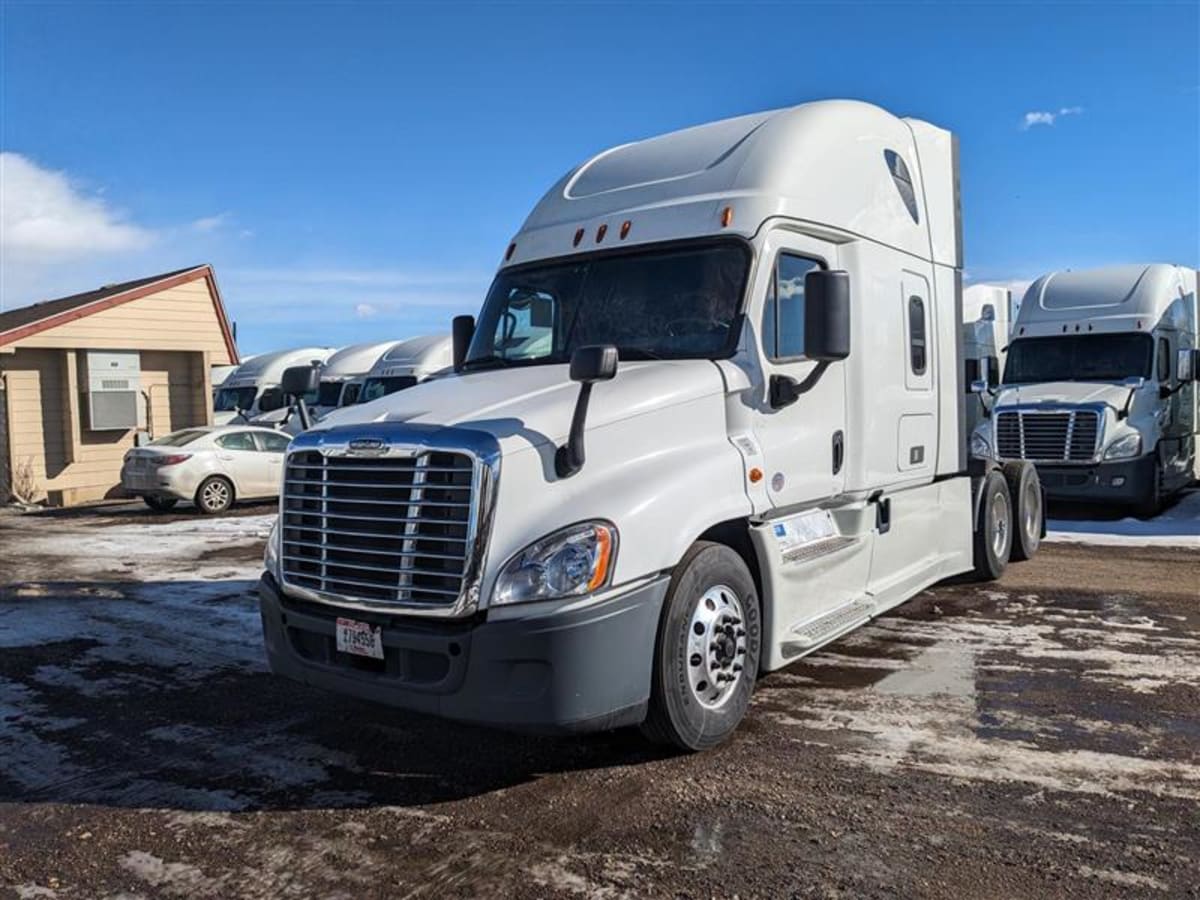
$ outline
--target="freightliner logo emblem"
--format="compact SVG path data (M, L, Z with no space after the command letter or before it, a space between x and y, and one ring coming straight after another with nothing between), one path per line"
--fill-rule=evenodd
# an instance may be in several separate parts
M388 444L385 440L378 438L362 438L349 441L347 449L351 455L375 456L385 454L388 448Z

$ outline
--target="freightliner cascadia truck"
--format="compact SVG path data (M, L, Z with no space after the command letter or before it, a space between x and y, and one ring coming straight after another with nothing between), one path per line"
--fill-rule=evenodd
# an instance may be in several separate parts
M1036 463L1047 497L1132 507L1140 516L1154 516L1168 498L1200 477L1197 440L1200 429L1200 361L1197 349L1197 271L1167 264L1115 266L1091 270L1057 272L1039 278L1027 289L1013 330L1003 374L1003 386L991 402L990 417L976 426L971 438L972 454L1006 460L1023 459Z
M378 400L335 411L289 447L278 523L269 540L259 598L272 671L312 685L428 713L511 729L566 732L639 725L650 738L696 751L726 739L744 715L758 676L787 665L951 575L998 576L1010 559L1032 555L1041 536L1041 491L1032 465L968 461L962 353L961 248L956 141L946 130L860 102L827 101L707 124L605 151L568 173L544 195L508 247L478 316L454 321L455 372Z

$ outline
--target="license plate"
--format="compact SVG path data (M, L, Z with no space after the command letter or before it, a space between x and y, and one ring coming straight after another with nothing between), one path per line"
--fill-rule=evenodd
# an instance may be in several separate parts
M384 655L380 627L364 622L339 617L336 621L336 649L341 652L380 660L384 660Z

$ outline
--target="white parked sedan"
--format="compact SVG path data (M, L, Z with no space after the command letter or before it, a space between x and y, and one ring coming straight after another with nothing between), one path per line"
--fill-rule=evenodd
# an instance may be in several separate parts
M277 496L280 488L283 456L292 436L269 428L227 425L179 430L125 454L121 475L122 486L130 494L141 496L148 506L159 511L170 510L180 500L192 500L204 514L218 514L228 509L236 499L268 498Z

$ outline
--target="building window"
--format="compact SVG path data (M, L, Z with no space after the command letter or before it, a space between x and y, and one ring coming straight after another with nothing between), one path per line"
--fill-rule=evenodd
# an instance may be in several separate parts
M910 350L910 365L914 375L924 375L927 368L927 347L925 306L923 300L919 297L914 295L909 297L908 306L908 315Z
M805 320L804 281L808 272L821 267L821 263L816 260L788 253L781 253L777 260L765 307L763 325L763 344L769 359L784 360L802 357L804 353L804 324Z

